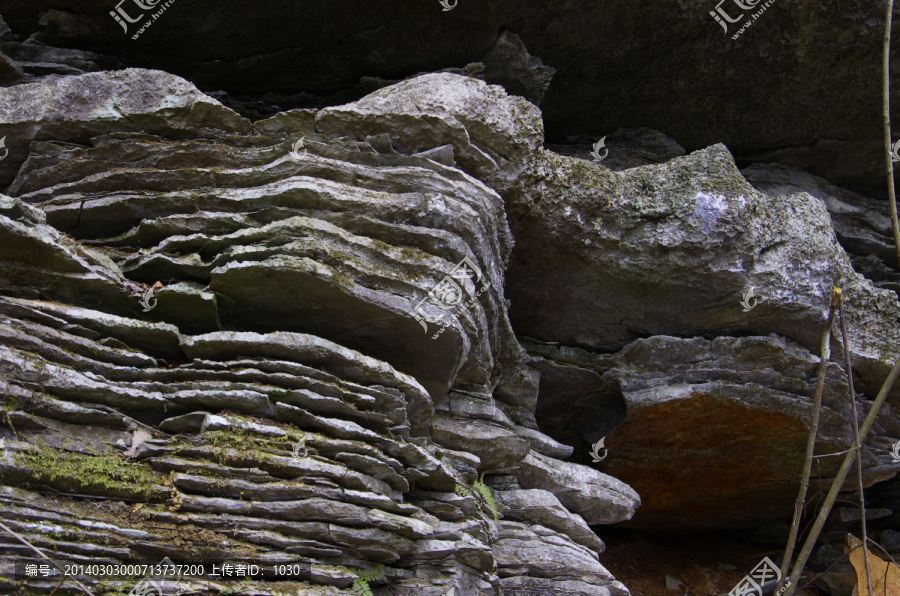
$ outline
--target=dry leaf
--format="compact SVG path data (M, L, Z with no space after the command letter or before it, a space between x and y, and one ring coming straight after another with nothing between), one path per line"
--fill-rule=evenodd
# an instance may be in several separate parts
M146 431L138 429L133 432L131 446L124 454L126 458L131 458L135 455L137 448L147 440L153 437L152 435Z
M900 596L900 567L891 562L887 562L876 556L871 550L867 549L870 571L870 579L873 596ZM867 596L868 592L866 579L864 558L861 541L851 534L847 534L846 540L851 550L849 556L850 561L856 571L857 579L856 593L862 596Z

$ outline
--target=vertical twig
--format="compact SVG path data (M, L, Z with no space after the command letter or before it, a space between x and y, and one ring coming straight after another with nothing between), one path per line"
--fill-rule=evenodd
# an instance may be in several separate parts
M778 593L783 587L791 561L798 537L802 516L805 506L819 421L820 410L824 387L824 379L828 361L830 357L830 347L831 333L840 289L834 286L830 303L829 314L822 336L820 345L821 357L819 365L817 383L812 410L810 415L809 434L800 487L794 510L793 520L781 567L781 576L774 592Z
M24 538L12 530L0 521L0 527L37 554L48 561L60 570L64 574L63 568L54 561L48 557ZM74 578L72 581L83 591L89 596L93 596L92 592Z
M802 571L812 551L839 492L843 485L858 453L856 450L851 450L847 455L833 482L812 528L793 568L790 578L791 583L783 596L792 596ZM881 389L860 430L860 441L864 442L876 419L878 414L893 386L900 374L900 358L898 358Z
M860 503L864 565L865 565L868 596L872 596L868 550L865 546L868 542L866 512L863 481L861 455L861 446L859 436L859 424L851 361L847 337L846 317L842 292L839 295L838 306L840 314L841 335L846 374L848 378L848 390L852 413L852 426L854 433L854 447L857 453L856 462L858 486L860 493Z
M893 5L893 0L886 0L885 28L883 46L883 112L886 158L886 168L889 202L889 207L893 233L897 255L897 264L900 268L900 222L899 224L893 172L890 114L890 77L889 60Z

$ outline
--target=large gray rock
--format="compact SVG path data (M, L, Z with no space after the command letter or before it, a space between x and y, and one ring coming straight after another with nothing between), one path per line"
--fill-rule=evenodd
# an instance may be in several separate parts
M515 473L522 487L529 489L534 488L542 488L554 494L567 509L582 516L589 525L617 523L631 519L637 508L641 506L641 500L637 492L629 486L613 477L586 466L558 461L533 451L525 459Z
M322 110L316 118L316 130L320 132L349 134L361 139L378 134L389 134L398 152L413 153L435 148L448 143L454 146L456 160L463 169L501 193L516 185L520 176L530 165L543 140L543 128L539 110L521 97L510 96L500 87L487 84L479 80L448 73L439 73L420 76L377 91L354 103Z
M501 585L504 592L534 596L551 593L573 594L580 596L603 596L608 595L625 596L630 593L620 582L616 581L606 568L597 561L596 554L564 537L538 526L531 526L515 522L501 522L499 538L494 548L501 568Z
M516 237L542 240L518 243L510 268L508 294L512 302L511 319L519 335L596 350L614 350L639 337L660 334L676 335L778 333L816 351L834 284L844 288L851 356L863 390L874 395L900 351L900 304L895 293L880 289L856 272L836 237L824 202L806 193L767 196L747 183L724 146L717 145L662 164L636 167L615 174L601 165L542 151L533 178L523 179L519 192L510 194L510 225ZM740 301L752 288L759 301L747 312ZM900 400L900 388L894 388L893 399ZM832 353L838 353L838 344L833 342Z
M772 196L777 196L805 192L822 200L829 211L837 238L848 253L855 269L873 282L879 287L892 290L900 295L900 273L897 268L897 257L892 234L888 205L884 202L871 199L838 187L817 176L786 166L774 164L756 164L742 170L743 174L754 187Z
M177 142L145 137L110 135L98 138L95 148L85 149L38 144L11 188L25 201L42 205L52 225L95 243L118 248L111 255L129 278L149 285L184 280L207 286L215 298L201 302L209 314L190 320L191 332L208 332L226 328L300 331L337 339L349 347L380 356L420 379L436 399L456 383L491 383L495 357L511 364L502 372L511 376L522 353L514 341L502 297L505 263L511 242L499 196L476 180L426 158L376 154L368 144L331 143L319 135L307 139L301 163L287 157L293 143L252 137L232 144L208 140ZM481 277L463 282L465 302L448 311L422 300L465 259L475 264ZM146 316L156 320L185 321L184 306L160 291L158 307ZM182 292L170 291L188 300L190 291L182 285ZM383 207L377 215L369 210L376 201ZM60 160L61 152L78 158Z
M527 343L544 380L538 401L557 416L537 412L548 432L577 448L573 459L626 482L641 494L642 506L626 526L645 530L732 529L789 517L796 497L796 478L803 465L819 359L795 343L774 335L767 337L674 338L663 335L634 341L617 354L596 354L572 348L562 349ZM846 376L838 364L828 363L815 454L842 453L854 445ZM861 454L867 486L892 477L900 467L890 458L891 416L883 415ZM839 457L817 458L816 469L826 485L839 466ZM605 437L602 462L593 462L590 453L591 444ZM868 403L861 400L857 405L861 416L867 411ZM554 371L565 371L564 382Z
M587 547L599 554L606 549L603 543L580 516L573 516L560 502L554 494L545 490L533 489L528 490L497 491L496 500L502 507L504 519L533 523L559 532L566 535L577 543Z
M28 155L29 144L33 141L54 140L85 144L93 137L103 133L119 131L141 131L184 138L213 133L247 131L251 125L248 121L201 92L192 84L176 76L164 72L139 69L128 69L112 73L94 73L59 78L0 89L0 130L7 140L10 155L0 163L0 189L9 184Z

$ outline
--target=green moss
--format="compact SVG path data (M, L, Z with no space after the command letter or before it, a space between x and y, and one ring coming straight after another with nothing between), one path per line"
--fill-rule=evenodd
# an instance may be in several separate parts
M34 480L51 482L65 480L83 488L96 487L126 489L130 491L150 491L151 478L147 468L143 464L127 463L118 455L96 455L92 456L68 453L64 451L40 446L36 450L17 455L17 463L29 469Z
M206 431L200 436L199 440L212 447L220 463L225 463L229 458L226 450L234 450L263 463L269 460L274 456L269 451L273 449L290 451L294 443L306 437L303 433L287 431L288 434L280 436L263 435L244 429L235 427L227 430ZM195 439L193 446L197 444Z
M283 390L275 390L267 392L267 396L272 400L278 400L283 401L291 395L291 391Z

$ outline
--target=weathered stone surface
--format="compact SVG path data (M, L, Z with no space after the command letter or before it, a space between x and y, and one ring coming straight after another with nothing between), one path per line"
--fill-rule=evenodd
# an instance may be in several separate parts
M872 281L878 287L892 290L900 295L900 276L896 269L896 248L894 247L888 206L883 202L867 198L829 183L824 179L791 167L774 164L756 164L742 170L743 174L754 187L772 196L778 196L804 192L822 200L829 211L837 238L850 256L854 269Z
M504 519L529 522L563 533L577 543L587 547L600 554L605 548L604 544L580 517L574 517L564 508L555 495L545 490L529 490L497 491L497 502L503 505Z
M309 581L347 591L357 570L381 563L403 593L444 595L449 587L498 595L505 578L565 594L569 584L601 592L615 581L595 561L601 545L577 513L584 510L593 522L619 518L596 512L621 507L621 495L588 484L585 496L560 502L548 492L511 498L525 532L498 550L498 528L487 499L466 487L499 471L518 469L533 445L544 465L555 469L571 449L538 431L534 415L539 383L509 325L503 275L513 245L500 195L484 181L512 187L541 138L535 107L481 82L446 73L396 86L380 98L401 112L398 131L366 130L365 101L326 115L298 111L250 128L239 117L174 78L167 96L163 72L128 71L48 78L14 87L4 97L71 88L83 103L53 127L41 114L25 112L18 123L38 131L0 209L8 237L0 296L0 386L9 399L0 418L8 451L0 465L0 481L11 490L53 488L55 507L98 523L117 518L79 510L75 500L86 495L139 502L126 529L143 532L140 545L127 550L87 536L87 548L119 561L138 556L214 562L234 557L314 565ZM416 306L447 279L460 282L460 304ZM451 93L444 111L436 94L415 113L413 100L436 80ZM569 574L552 573L542 552L556 549L579 568ZM54 557L71 557L71 540L44 539L39 545ZM441 109L447 134L415 135ZM536 489L581 490L537 475ZM7 500L17 518L29 519L20 501ZM191 540L173 543L171 535L190 527ZM510 475L502 489L520 489ZM25 263L32 274L13 274Z
M43 222L43 213L28 210L27 206L13 206L7 197L3 197L8 215L0 215L0 286L5 294L26 298L54 297L75 304L84 304L91 300L101 299L120 309L126 309L127 293L126 281L117 266L104 255L74 242ZM85 291L93 297L86 300L84 296Z
M535 366L540 370L561 369L571 372L567 383L542 383L539 402L570 404L567 414L551 420L553 432L577 447L575 460L588 464L590 445L604 437L608 454L601 463L589 464L633 486L642 497L642 507L627 525L641 529L734 528L764 519L776 520L790 515L797 490L796 477L802 468L819 359L795 343L774 335L766 337L679 338L660 336L635 341L614 356L571 349L553 350L537 345L528 346L534 355L544 352ZM815 454L841 453L853 445L845 373L836 363L828 364ZM890 477L888 421L886 416L876 432L881 438L867 442L862 456L867 484ZM825 484L840 464L840 458L821 457L815 465ZM624 416L606 405L621 400ZM865 401L857 403L862 417L868 408Z
M599 162L605 167L617 172L640 166L664 163L685 154L684 148L673 139L658 131L647 128L630 128L626 129L617 129L609 134L595 137L577 136L568 137L565 143L548 143L547 148L560 155L575 157L591 161L596 161L592 153L594 144L604 138L604 148L599 149L598 154L604 158Z
M628 594L627 589L610 574L596 559L596 554L564 537L550 530L515 522L501 522L498 542L494 548L498 558L498 564L502 567L500 583L504 590L519 594L559 593L585 595L617 594L622 595Z
M532 451L525 459L515 473L521 485L525 488L542 488L554 494L567 509L582 516L588 524L609 524L629 520L641 504L640 496L631 487L611 476L599 472L586 466L553 460L536 452Z
M459 67L480 60L504 29L519 36L532 54L558 70L542 104L552 139L583 133L601 135L633 122L665 131L691 151L722 141L743 161L778 161L820 174L840 184L884 192L884 159L880 84L883 23L883 6L840 0L823 12L821 4L806 0L769 6L738 39L733 38L761 4L744 11L731 1L720 6L735 22L725 30L709 15L718 5L707 0L667 5L618 1L602 4L576 0L527 5L509 0L463 4L446 13L438 3L375 5L339 0L307 10L288 0L221 11L214 2L173 4L136 42L130 38L141 23L132 24L127 34L108 13L113 7L84 0L74 0L64 5L48 0L5 5L4 13L15 35L43 44L101 52L131 64L151 64L186 77L205 90L224 90L246 98L247 109L268 114L279 109L341 104L366 94L383 79L393 80L436 68ZM146 12L126 2L134 18ZM890 105L900 105L896 94Z
M507 96L503 89L478 80L447 73L425 75L382 89L357 102L343 106L323 109L316 118L316 130L326 134L340 132L361 138L378 133L388 133L401 153L414 153L453 143L455 158L462 168L502 193L516 184L516 180L531 163L533 154L539 149L543 140L543 128L537 107L520 98Z
M8 157L0 163L0 186L8 185L28 154L30 141L54 140L84 143L98 134L116 131L141 131L183 138L195 136L211 129L222 132L247 131L251 125L248 121L199 91L195 86L180 78L163 72L138 69L127 69L113 73L92 73L24 84L4 89L0 96L0 119L10 152Z
M725 147L717 145L662 164L637 167L618 173L585 161L542 151L533 180L524 181L509 205L511 227L516 237L543 238L544 242L519 243L511 261L508 292L512 302L511 319L519 335L590 349L614 350L639 337L667 333L672 335L775 333L796 340L809 349L818 349L820 326L826 316L833 284L844 288L852 359L863 390L874 395L900 351L900 304L895 293L879 289L853 270L850 260L837 241L824 203L807 193L767 196L747 184ZM741 306L742 298L753 287L760 303L747 313ZM900 399L900 389L894 388L893 400Z
M150 70L68 76L56 72L0 91L0 103L55 92L78 104L65 119L55 97L47 116L30 102L15 124L31 130L26 155L0 204L0 266L0 345L1 437L0 500L31 538L36 517L18 491L53 490L56 514L142 533L129 546L97 534L35 537L52 556L255 558L311 564L310 581L347 592L357 570L381 563L401 594L502 594L627 594L597 560L603 544L587 525L622 523L643 529L746 528L785 516L803 446L817 360L814 355L832 284L845 288L857 387L869 397L897 354L900 305L886 283L880 291L852 266L874 258L887 268L883 221L866 213L866 200L800 174L756 167L747 172L766 193L750 186L721 144L687 155L675 140L651 129L622 129L608 135L609 161L593 164L586 150L596 137L572 137L555 152L543 147L543 124L536 106L480 80L445 71L390 84L351 104L283 113L252 125L178 78ZM818 453L846 450L850 444L846 380L839 365L830 363ZM883 485L900 467L887 454L900 422L885 411L863 453L864 481ZM112 500L106 512L80 508L84 495ZM737 306L750 286L763 300L748 312ZM881 523L893 523L895 508L872 501ZM589 446L606 439L603 462L590 461ZM822 474L834 473L834 459L821 458ZM137 503L123 523L124 499ZM188 527L189 541L171 539Z

